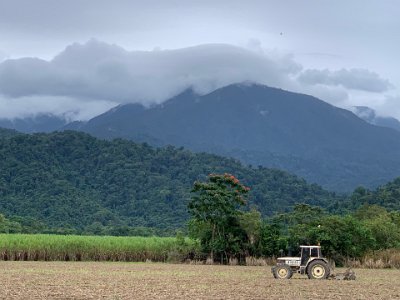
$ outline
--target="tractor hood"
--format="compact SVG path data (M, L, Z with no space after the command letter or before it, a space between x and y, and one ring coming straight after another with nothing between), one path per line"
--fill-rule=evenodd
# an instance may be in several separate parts
M301 260L301 258L299 257L278 257L277 260Z

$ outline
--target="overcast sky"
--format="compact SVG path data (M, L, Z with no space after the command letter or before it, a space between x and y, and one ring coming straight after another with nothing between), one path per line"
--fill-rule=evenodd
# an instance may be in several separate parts
M232 0L194 1L70 0L0 0L0 118L11 118L42 113L51 113L71 119L87 119L120 103L139 102L146 104L159 103L191 86L201 94L227 84L243 81L254 81L272 86L314 95L337 106L348 108L355 105L368 105L383 115L390 115L400 118L400 71L398 60L400 49L400 6L397 0L350 0L236 1Z

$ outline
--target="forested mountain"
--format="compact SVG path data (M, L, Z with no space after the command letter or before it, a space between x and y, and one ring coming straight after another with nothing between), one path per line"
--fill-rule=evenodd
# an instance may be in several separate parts
M26 133L43 132L50 132L58 130L64 127L68 122L62 118L56 116L43 114L42 115L34 116L35 117L17 118L12 120L8 119L0 119L0 127L5 128L13 129L22 132Z
M159 146L170 144L177 146L183 146L195 151L205 151L239 159L247 164L266 166L286 170L332 190L341 191L350 191L358 186L375 187L400 175L400 133L392 129L371 125L356 116L352 112L332 106L316 98L310 96L254 84L237 84L222 88L204 96L200 96L189 90L159 105L147 108L135 103L117 107L85 123L73 123L68 128L85 131L96 136L109 139L120 137Z
M140 144L120 139L111 141L99 140L84 133L66 131L47 134L20 135L0 139L0 212L8 218L19 217L44 223L47 227L78 230L95 231L97 227L107 226L120 229L129 226L142 226L163 229L172 229L182 227L187 220L187 205L194 180L204 180L209 173L232 173L250 187L250 204L255 206L265 215L287 211L296 203L302 202L314 205L338 207L339 198L316 185L307 184L304 180L279 170L246 167L237 161L209 154L201 153L195 154L187 150L170 146L163 148L154 148L146 144Z

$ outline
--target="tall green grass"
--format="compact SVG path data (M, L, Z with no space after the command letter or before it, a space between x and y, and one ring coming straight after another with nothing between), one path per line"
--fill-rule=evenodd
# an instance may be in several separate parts
M0 259L5 260L38 260L53 261L57 260L66 261L130 261L141 262L150 260L162 262L171 261L178 261L187 259L197 255L199 247L197 242L189 239L166 237L127 237L93 236L57 235L36 234L38 235L16 234L0 234Z

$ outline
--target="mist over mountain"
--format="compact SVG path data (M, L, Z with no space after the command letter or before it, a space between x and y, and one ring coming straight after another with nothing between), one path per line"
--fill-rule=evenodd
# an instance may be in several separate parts
M246 46L216 43L199 44L194 46L170 49L134 50L95 39L91 39L86 42L70 44L49 59L32 56L0 60L0 118L12 120L43 115L51 115L75 121L86 121L120 104L138 103L147 106L161 103L189 89L193 89L197 93L203 95L230 84L248 81L297 92L313 95L338 107L346 108L361 104L358 100L362 94L363 105L372 106L382 115L400 116L400 110L391 104L397 102L397 98L392 92L393 85L391 81L370 69L364 68L314 69L300 63L293 54L266 48L257 40L253 40Z
M400 121L395 118L391 117L386 117L378 116L374 110L368 107L364 106L358 106L354 107L354 113L359 117L369 123L374 125L391 128L400 131Z
M60 117L45 114L41 114L36 116L23 118L7 119L0 119L0 127L4 128L13 129L23 133L46 132L50 132L62 129L68 122L64 119Z
M121 105L85 123L75 123L65 128L85 131L95 136L108 139L120 137L159 146L170 144L178 146L183 146L196 151L204 151L234 157L248 164L278 168L286 170L332 190L349 191L360 185L371 188L388 181L400 175L400 133L391 129L368 124L349 111L335 107L314 97L254 84L234 84L201 96L189 90L161 104L147 108L139 104Z

